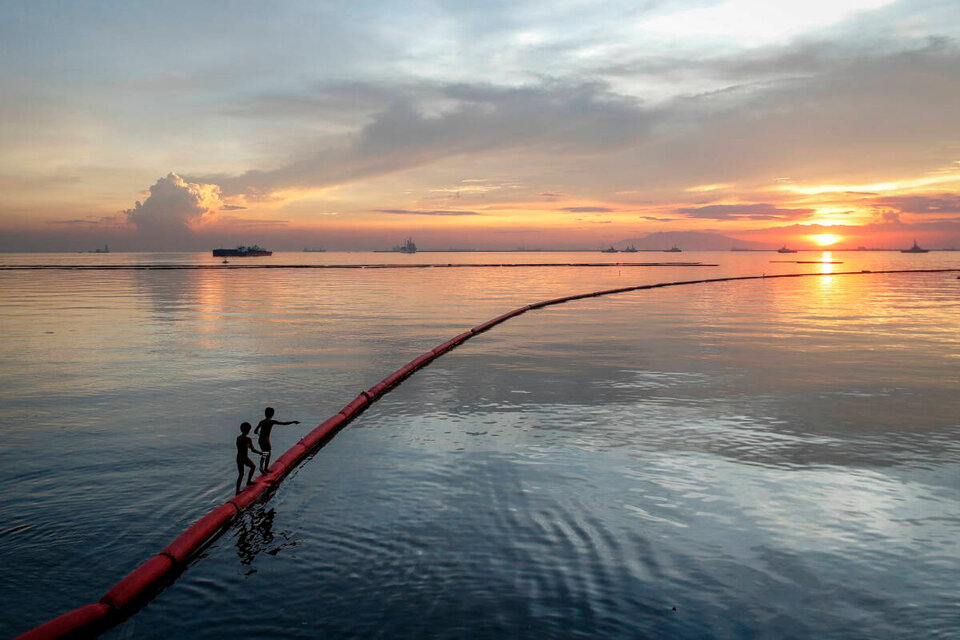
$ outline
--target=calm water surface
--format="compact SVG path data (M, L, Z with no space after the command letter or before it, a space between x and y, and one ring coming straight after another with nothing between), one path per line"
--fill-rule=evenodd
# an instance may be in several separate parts
M154 601L107 638L335 637L886 638L960 637L960 283L953 274L831 276L684 287L589 299L525 314L459 347L383 398L284 483L271 500L250 510ZM478 268L394 270L0 272L0 428L0 608L0 636L10 636L92 600L233 491L236 425L257 419L267 403L304 424L276 428L274 447L280 452L352 397L427 348L510 308L550 297L632 284L766 273L960 267L960 254L832 253L843 265L770 263L776 253L688 253L678 254L274 254L281 263L703 261L718 267ZM200 254L0 255L1 264L214 263Z

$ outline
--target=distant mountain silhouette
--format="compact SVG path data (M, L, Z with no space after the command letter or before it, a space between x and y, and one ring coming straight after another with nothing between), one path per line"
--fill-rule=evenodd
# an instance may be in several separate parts
M716 233L692 231L653 232L643 237L625 239L612 244L615 248L620 249L632 245L641 250L665 250L675 246L683 250L698 251L731 250L731 248L752 249L772 249L771 245L763 243L742 240Z

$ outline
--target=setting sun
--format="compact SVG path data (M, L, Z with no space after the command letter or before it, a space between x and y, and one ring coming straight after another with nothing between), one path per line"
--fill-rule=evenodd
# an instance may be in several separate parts
M818 246L831 246L842 240L842 236L835 234L818 234L810 236L810 237Z

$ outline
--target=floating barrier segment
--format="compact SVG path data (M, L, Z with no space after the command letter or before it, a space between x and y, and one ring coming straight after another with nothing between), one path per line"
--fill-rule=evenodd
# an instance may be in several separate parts
M852 275L939 273L959 272L958 268L941 269L853 271L828 274L808 273L731 277L701 280L678 281L618 288L561 297L520 307L483 323L422 354L369 389L361 392L342 409L316 427L274 461L266 473L224 504L215 508L174 539L168 546L132 571L100 598L98 603L82 606L49 621L19 636L15 640L46 640L93 637L126 619L178 577L197 554L219 537L246 508L271 492L286 475L335 436L342 428L361 414L370 404L440 356L473 337L528 311L580 299L643 290L689 285L763 279Z

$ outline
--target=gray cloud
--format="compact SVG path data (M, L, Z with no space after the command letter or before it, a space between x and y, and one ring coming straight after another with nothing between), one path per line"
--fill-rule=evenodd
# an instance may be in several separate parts
M247 209L247 207L238 205L224 205L220 207L220 211L229 211L242 210Z
M875 206L894 209L899 213L930 214L960 214L960 194L943 193L933 196L917 195L895 196L879 198L874 202Z
M244 218L233 216L222 216L218 218L218 223L239 227L240 226L271 227L281 227L289 224L289 220L265 219L260 219Z
M252 170L238 176L197 176L192 181L219 184L227 194L245 193L252 200L269 198L276 189L340 185L446 161L472 167L484 156L507 151L540 156L532 165L512 159L512 169L518 181L535 185L548 171L561 172L575 194L601 198L623 189L667 188L694 183L737 182L773 171L802 180L857 173L869 176L879 168L900 174L927 171L933 162L954 160L943 132L951 130L955 120L953 105L960 103L960 52L950 40L930 39L870 47L854 42L841 45L809 42L729 54L703 73L715 78L779 69L779 76L729 86L724 90L679 97L657 108L645 107L637 97L616 92L606 83L548 79L520 87L428 81L388 84L362 82L316 85L300 96L271 96L272 106L290 100L305 118L314 102L323 103L312 120L321 125L327 111L343 104L363 105L365 124L357 123L353 134L317 137L314 149L302 149L295 160L272 170ZM731 216L749 219L790 219L789 211L753 212L753 216ZM710 217L707 210L689 217ZM590 155L590 163L584 170L583 157Z
M677 213L681 213L691 218L726 220L746 219L753 220L790 220L803 218L814 212L814 209L782 209L772 204L758 203L759 204L717 205L711 205L700 207L687 207L675 209Z
M900 216L900 212L888 209L875 209L873 215L877 222L881 224L901 224Z
M388 209L387 209L379 209L375 212L400 215L417 215L440 216L470 216L483 215L477 211L456 210L433 210L429 211L425 210Z
M570 207L559 209L562 211L574 213L608 213L613 211L612 209L605 207L594 207L589 206L585 207Z
M742 183L787 174L797 183L843 180L874 182L878 175L906 176L926 174L932 168L948 167L957 158L957 138L948 133L956 129L955 105L960 104L960 50L954 41L922 39L846 48L835 62L814 73L796 74L786 71L778 77L735 84L714 83L723 91L707 91L681 96L665 104L654 121L655 136L622 152L591 160L591 171L569 176L569 190L601 196L609 191L684 188L693 184ZM763 52L752 51L741 55L755 57ZM774 58L783 52L768 51Z
M390 100L358 133L337 146L326 143L323 149L302 153L300 159L270 171L252 170L238 176L211 175L190 178L198 183L218 183L226 194L264 195L281 188L332 186L430 164L445 158L518 148L535 152L573 156L622 149L637 143L646 135L655 117L641 108L638 98L615 93L603 82L576 82L544 81L536 85L509 87L486 84L425 84L396 86Z

